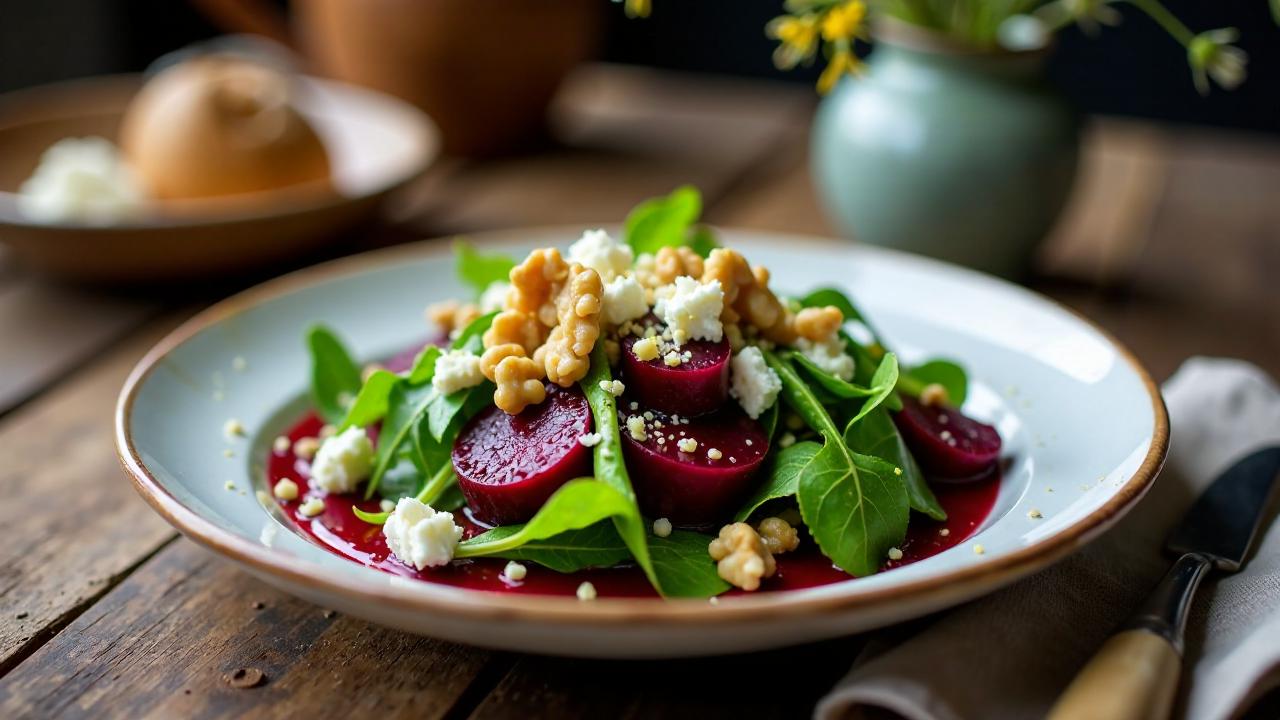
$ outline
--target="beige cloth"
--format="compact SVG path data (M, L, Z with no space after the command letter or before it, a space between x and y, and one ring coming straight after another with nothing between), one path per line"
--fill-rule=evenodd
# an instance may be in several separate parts
M1074 675L1111 632L1131 613L1171 564L1161 552L1164 537L1203 488L1225 468L1253 450L1280 443L1280 388L1254 365L1232 360L1192 358L1163 388L1173 427L1170 457L1162 474L1142 503L1112 531L1069 559L1009 588L914 625L890 630L872 640L843 681L819 703L814 715L823 720L857 717L868 707L885 708L913 720L991 720L1042 718ZM1197 598L1188 631L1185 671L1179 708L1180 716L1197 720L1229 719L1280 682L1280 521L1265 530L1253 557L1241 573L1207 579Z

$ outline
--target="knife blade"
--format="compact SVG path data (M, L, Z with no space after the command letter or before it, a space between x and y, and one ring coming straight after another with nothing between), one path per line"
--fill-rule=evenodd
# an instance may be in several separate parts
M1197 500L1167 539L1166 549L1176 554L1199 553L1211 558L1216 569L1233 573L1240 569L1274 498L1280 475L1280 445L1255 452L1234 464L1219 476Z
M1182 666L1183 638L1192 599L1202 579L1212 569L1233 573L1243 567L1280 484L1280 445L1252 453L1229 467L1201 494L1166 540L1166 549L1180 556L1137 613L1116 632L1089 661L1050 711L1049 720L1158 720L1170 717Z

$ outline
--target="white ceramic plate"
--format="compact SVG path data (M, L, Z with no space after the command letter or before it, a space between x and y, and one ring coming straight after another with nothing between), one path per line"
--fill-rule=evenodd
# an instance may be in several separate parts
M1110 526L1142 496L1161 465L1169 439L1166 413L1156 387L1130 354L1089 323L1047 300L1003 281L918 257L830 241L726 230L721 239L772 269L775 287L800 291L820 285L843 286L856 298L907 362L928 353L956 358L970 368L972 389L965 410L996 425L1004 438L1009 463L994 511L974 539L928 559L878 575L811 589L707 601L599 598L596 602L479 592L395 578L334 555L293 532L254 497L264 486L262 462L270 442L304 410L308 362L301 337L307 325L323 320L350 340L363 358L386 357L425 336L421 308L430 301L462 295L445 243L426 243L340 260L278 279L225 301L187 323L153 349L134 371L120 396L117 417L118 452L142 495L177 528L271 584L321 605L409 631L489 647L554 654L605 657L672 657L755 650L839 636L903 620L980 596L1059 560ZM578 233L568 228L514 232L475 238L478 243L524 247L568 244ZM227 418L238 418L251 430L249 439L229 443L221 433ZM247 358L247 371L232 370L237 356ZM227 491L228 479L245 492ZM1033 507L1045 517L1028 518Z

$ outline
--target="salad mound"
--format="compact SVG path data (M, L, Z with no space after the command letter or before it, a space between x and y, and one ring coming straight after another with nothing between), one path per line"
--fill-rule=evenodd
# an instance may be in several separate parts
M510 561L503 576L632 565L665 597L713 597L729 590L767 589L779 556L813 547L849 576L869 576L897 558L914 514L936 522L947 518L926 477L963 481L992 475L1002 444L997 430L960 413L968 387L965 370L942 358L905 367L847 295L829 288L794 297L771 289L770 272L735 250L719 246L712 230L697 223L701 198L689 186L641 204L628 216L622 241L601 230L589 230L564 250L540 247L521 259L478 252L463 241L455 243L458 273L475 296L432 305L426 313L441 335L406 362L360 368L334 333L320 326L309 331L313 401L330 430L307 467L307 497L277 495L281 502L322 503L328 495L383 499L380 513L352 507L361 522L378 526L395 561L421 572L482 556ZM584 582L579 598L597 596Z

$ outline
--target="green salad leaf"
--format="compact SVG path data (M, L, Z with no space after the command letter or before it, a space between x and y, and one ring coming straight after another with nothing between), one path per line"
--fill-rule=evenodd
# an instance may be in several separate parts
M665 538L654 536L649 537L651 558L656 572L661 581L661 591L664 595L674 597L712 597L730 589L731 585L719 576L715 565L710 558L708 549L712 538L696 532L676 530Z
M738 510L734 517L735 521L744 521L762 505L769 501L797 495L800 474L822 447L818 442L803 441L773 453L762 473L763 480L757 489Z
M783 397L811 428L823 436L824 445L801 470L797 487L797 496L803 520L824 554L847 573L863 576L875 573L890 547L900 544L905 536L909 514L906 489L890 463L854 452L845 444L843 436L826 410L791 366L772 352L766 352L763 357L781 380ZM864 416L877 406L869 397L859 415ZM896 360L889 365L881 364L896 373ZM880 397L881 402L891 390Z
M385 498L395 500L413 494L419 502L432 506L437 510L451 510L461 506L464 502L456 502L455 497L462 498L457 485L457 477L451 464L447 464L438 469L415 494L411 492L393 496L384 493ZM353 513L367 524L384 525L391 512L372 513L364 511L357 507L353 507ZM390 470L384 477L384 483L393 477ZM399 469L402 465L398 463L393 469Z
M326 421L335 424L341 422L346 412L346 403L354 400L361 387L361 371L342 342L327 326L315 325L306 333L306 342L311 358L311 394L314 404Z
M428 345L421 350L415 358L409 370L404 376L411 385L420 385L429 381L433 378L436 364L443 351L433 345Z
M927 483L919 467L886 409L882 407L870 413L858 423L849 425L846 429L844 439L849 448L859 453L884 459L902 469L901 481L905 484L910 508L938 521L946 520L947 515Z
M530 542L554 537L568 531L582 529L604 520L629 515L634 509L634 503L615 487L595 479L579 478L568 482L551 495L532 519L524 524L495 529L465 541L458 546L456 557L462 558L495 555L520 547Z
M588 568L612 566L630 559L632 554L610 521L603 521L581 529L567 531L545 539L528 541L523 545L492 554L502 559L533 562L561 573L569 573ZM496 528L476 538L492 536L495 541L519 532L522 526L515 525Z
M798 352L787 353L787 359L798 365L809 375L813 377L823 389L837 398L843 399L864 398L874 396L880 392L880 388L874 387L864 387L844 380L831 374L804 355Z
M416 385L398 383L393 386L388 398L388 410L379 433L379 437L375 450L374 469L366 488L365 500L374 495L383 476L391 466L399 450L412 435L419 422L425 415L430 404L437 396L430 383Z
M637 255L644 253L655 253L663 247L688 246L704 258L718 246L712 231L708 227L696 225L702 209L701 195L695 187L687 185L678 188L666 196L648 199L635 207L629 214L625 223L625 239Z
M483 335L490 327L498 312L495 311L477 318L468 324L459 334L452 344L452 348L465 350L473 354L479 355L483 353Z
M947 390L948 403L956 407L962 406L967 397L968 384L966 371L955 362L942 359L933 359L922 364L903 371L898 388L903 392L917 398L927 385L937 383Z
M401 376L386 370L376 370L363 384L339 427L340 431L352 427L366 427L382 419L388 411L390 394L395 385L401 381Z
M477 298L494 282L507 281L509 277L509 271L518 264L515 259L500 253L488 254L481 254L465 239L456 239L452 245L456 260L456 272L459 278L473 288Z

